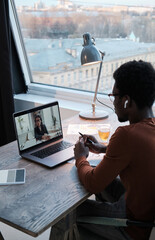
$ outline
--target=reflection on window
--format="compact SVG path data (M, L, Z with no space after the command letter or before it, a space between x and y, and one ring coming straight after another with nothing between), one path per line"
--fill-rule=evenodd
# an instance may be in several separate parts
M26 0L14 0L15 2L29 62L34 82L88 91L94 91L97 77L100 65L96 64L89 66L81 66L80 61L80 57L83 41L82 37L84 33L89 32L95 39L97 48L106 54L104 59L100 82L99 91L109 91L113 85L113 81L112 77L113 71L119 67L123 63L133 59L151 61L155 67L155 9L151 6L139 6L139 1L135 1L135 5L130 6L113 5L114 1L90 0L81 1L79 0L52 0L40 1L34 0L30 1ZM126 4L130 4L130 1L126 1Z

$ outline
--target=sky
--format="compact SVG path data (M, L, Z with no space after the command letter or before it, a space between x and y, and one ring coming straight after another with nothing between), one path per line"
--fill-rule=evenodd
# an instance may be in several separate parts
M88 4L92 6L93 5L120 5L137 6L154 6L155 8L155 0L70 0L74 3L84 5L88 5ZM29 6L33 6L35 2L37 2L40 0L14 0L16 4L16 6L26 5ZM57 0L41 0L48 6L55 5L57 4Z

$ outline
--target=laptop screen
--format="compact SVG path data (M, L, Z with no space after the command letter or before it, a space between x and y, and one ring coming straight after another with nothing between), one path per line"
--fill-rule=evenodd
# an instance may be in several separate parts
M22 151L42 143L51 142L59 137L62 136L62 131L60 115L59 110L58 102L54 102L54 103L43 105L39 107L35 108L25 111L17 113L14 114L14 120L16 127L16 131L18 144L19 146L19 150Z

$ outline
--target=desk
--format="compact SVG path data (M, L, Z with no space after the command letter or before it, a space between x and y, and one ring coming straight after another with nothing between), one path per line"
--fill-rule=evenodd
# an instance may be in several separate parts
M34 237L36 237L50 227L56 224L64 217L73 210L90 196L90 192L89 194L80 183L78 177L74 162L63 164L53 169L50 169L45 167L21 158L18 153L17 144L15 141L0 148L0 169L26 168L26 184L20 185L0 186L0 221L1 221L17 229ZM68 124L73 123L90 123L90 121L80 119L78 116L72 118L63 122L64 135L70 140L74 142L80 136L66 136ZM112 113L108 119L97 121L97 123L112 123L114 131L118 124L117 118Z

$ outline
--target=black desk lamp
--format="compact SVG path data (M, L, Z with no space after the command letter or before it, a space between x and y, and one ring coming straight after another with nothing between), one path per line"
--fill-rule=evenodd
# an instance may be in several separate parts
M99 52L95 46L95 40L91 38L89 33L87 33L83 35L84 45L83 43L83 48L81 54L81 65L86 65L93 64L99 62L100 62L100 66L97 80L95 92L94 98L92 104L92 110L84 112L80 112L79 115L81 118L88 119L96 120L103 119L108 117L108 112L100 110L95 109L96 105L95 103L99 84L100 76L102 67L103 59L105 53L104 53L100 51L100 54Z

